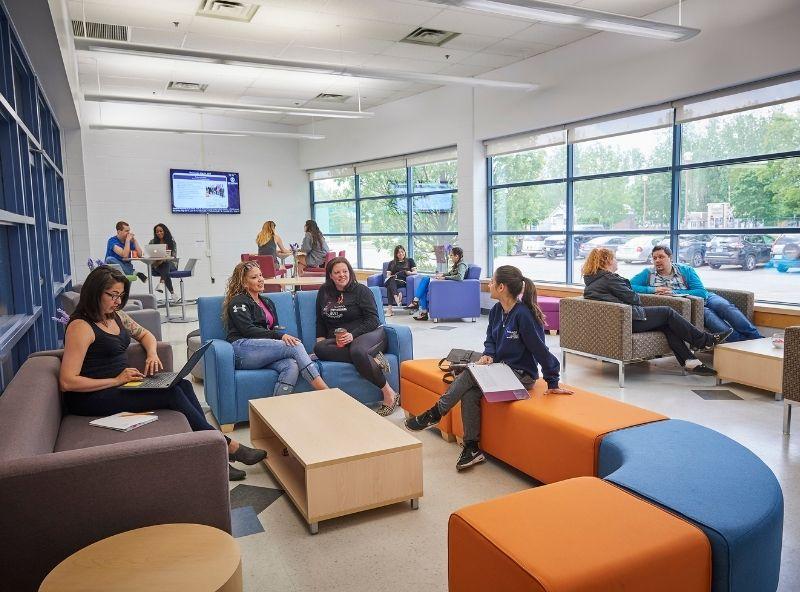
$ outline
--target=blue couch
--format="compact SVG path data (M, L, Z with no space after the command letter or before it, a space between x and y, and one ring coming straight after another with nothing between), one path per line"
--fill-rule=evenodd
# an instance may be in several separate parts
M278 374L271 369L247 370L235 370L232 345L225 340L226 333L221 318L222 296L198 298L198 313L202 343L210 340L214 343L204 357L205 387L205 398L219 424L227 427L237 422L248 421L248 400L271 396ZM301 339L307 351L311 352L316 341L316 291L297 292L295 296L288 292L271 293L267 296L275 305L279 323L286 327L287 332ZM330 387L339 388L364 404L377 403L383 399L380 389L360 376L352 365L338 362L318 361L317 365L323 378ZM404 326L386 325L380 300L381 294L377 288L371 288L376 301L380 320L384 325L388 341L387 358L392 369L388 379L395 391L399 392L399 364L413 357L413 346L410 329ZM310 391L312 387L301 376L295 388L296 392Z

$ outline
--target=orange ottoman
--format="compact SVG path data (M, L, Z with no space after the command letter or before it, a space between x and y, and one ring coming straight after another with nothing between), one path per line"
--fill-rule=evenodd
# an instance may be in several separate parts
M407 414L418 415L432 407L446 391L449 386L442 381L444 374L438 367L438 360L430 359L416 359L403 361L400 367L401 406ZM460 419L460 403L443 417L437 426L445 440L453 441L451 418L456 414Z
M528 400L505 403L492 403L482 400L480 445L484 451L544 483L551 483L574 477L597 475L597 460L600 443L604 435L617 430L667 419L663 415L567 385L574 395L543 395L547 385L541 378L536 384ZM452 416L452 431L458 438L463 438L463 424L459 413Z
M449 592L483 592L494 590L505 592L707 592L711 584L711 552L708 540L699 528L602 480L591 477L581 477L525 491L464 508L450 516L448 534Z

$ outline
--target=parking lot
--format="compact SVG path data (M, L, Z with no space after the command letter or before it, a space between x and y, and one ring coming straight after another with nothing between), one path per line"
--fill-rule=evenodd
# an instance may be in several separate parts
M800 303L800 268L784 273L779 273L776 269L760 266L749 272L736 267L724 266L717 270L711 269L707 264L695 269L707 288L723 288L755 291L757 300L794 303ZM566 275L565 262L564 258L548 259L544 257L532 257L524 255L495 257L494 262L495 267L506 264L516 266L528 277L534 280L564 282ZM645 264L641 263L626 264L620 261L618 273L624 277L631 278L645 268ZM580 282L580 269L585 259L576 259L574 267L574 277L576 282Z

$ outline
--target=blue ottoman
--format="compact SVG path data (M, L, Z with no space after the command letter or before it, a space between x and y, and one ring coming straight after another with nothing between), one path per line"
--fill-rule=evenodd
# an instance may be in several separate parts
M778 586L782 538L783 498L780 486L772 471L752 452L737 442L715 431L693 423L677 420L668 420L622 430L606 435L599 450L598 475L670 510L697 524L706 534L712 546L712 591L717 592L774 592Z

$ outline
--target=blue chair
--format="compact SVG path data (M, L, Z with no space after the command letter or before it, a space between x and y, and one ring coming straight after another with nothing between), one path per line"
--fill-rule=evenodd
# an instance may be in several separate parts
M197 319L186 317L186 298L184 288L184 278L192 277L194 269L198 260L195 258L189 258L183 270L173 270L169 272L170 278L179 279L181 304L182 313L180 317L174 317L170 316L169 307L169 297L165 297L165 311L166 319L171 322L185 323L197 321Z
M387 290L384 286L384 282L388 268L389 262L384 262L382 268L382 272L371 275L367 279L367 286L373 287L379 287L382 298L382 304L387 305L388 303ZM398 289L398 293L402 296L402 303L407 305L410 301L408 294L411 293L413 298L413 291L409 292L409 287L402 287ZM408 286L414 285L409 281Z
M231 431L235 422L249 421L248 404L250 400L272 396L278 373L271 369L236 370L232 345L225 340L226 333L221 316L223 296L198 298L201 342L212 341L212 346L204 356L205 396L213 414L224 431ZM288 333L301 339L307 351L311 352L316 341L316 291L292 293L286 292L267 294L275 306L279 324L285 326ZM383 400L380 389L360 376L352 365L338 362L316 361L321 375L331 388L339 388L364 404L374 404ZM389 342L386 356L392 371L387 378L394 389L399 392L399 364L413 356L412 336L409 327L383 324ZM375 298L381 323L385 323L378 288L371 288ZM295 392L311 391L312 387L301 377L295 387Z
M430 280L428 292L428 316L435 323L442 319L471 318L474 323L481 313L480 298L480 285L481 267L469 263L464 281L444 280ZM409 293L413 295L419 276L410 276L408 283Z

